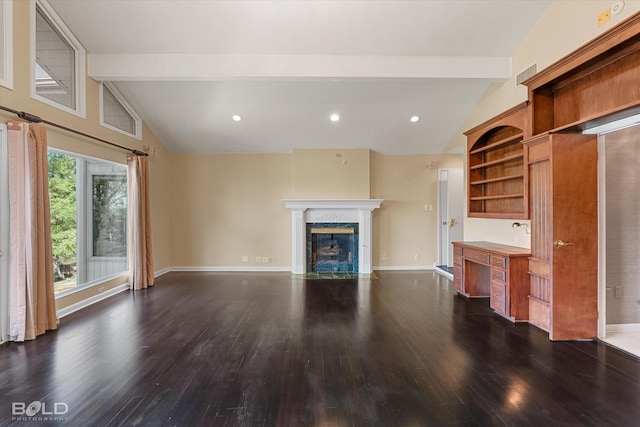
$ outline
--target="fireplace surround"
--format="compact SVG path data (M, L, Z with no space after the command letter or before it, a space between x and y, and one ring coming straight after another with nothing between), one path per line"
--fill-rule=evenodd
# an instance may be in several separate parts
M312 245L308 244L308 224L312 224L314 228L343 228L343 224L352 224L353 234L357 234L357 246L352 250L351 261L357 260L357 273L367 275L372 274L372 218L373 210L379 208L383 199L287 199L283 201L286 208L291 209L292 219L292 274L304 274L308 272L312 254ZM337 249L331 247L332 242L327 242L323 254L328 256ZM341 258L341 268L349 268L349 256L347 251L346 258ZM337 267L326 264L327 271L339 271L330 269ZM341 234L346 232L334 233Z

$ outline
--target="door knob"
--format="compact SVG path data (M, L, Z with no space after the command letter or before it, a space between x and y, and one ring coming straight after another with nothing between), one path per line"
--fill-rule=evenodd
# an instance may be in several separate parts
M556 240L553 245L554 245L555 248L559 249L565 247L565 246L574 245L574 243L566 242L565 242L561 240Z
M454 218L450 218L448 223L449 227L453 227L455 224L455 220Z

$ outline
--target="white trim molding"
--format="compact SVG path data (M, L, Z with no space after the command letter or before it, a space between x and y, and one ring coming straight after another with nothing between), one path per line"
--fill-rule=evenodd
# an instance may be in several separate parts
M291 267L251 267L229 266L175 266L170 268L170 271L189 272L287 272L291 272Z
M98 302L106 299L117 294L127 290L130 288L129 283L124 283L108 290L104 292L98 294L61 309L57 310L57 314L58 318L61 318L80 310L92 305Z
M374 266L373 269L375 271L431 271L435 270L435 266Z
M6 88L13 90L13 0L5 0L0 3L0 12L1 10L0 20L2 35L2 49L0 53L2 56L2 67L0 70L0 85Z
M307 249L306 238L306 224L310 222L323 222L327 223L350 222L359 224L358 235L358 274L372 274L372 245L373 239L372 212L380 206L384 199L286 199L282 201L286 208L291 209L292 219L292 265L291 270L293 274L306 274L306 254Z

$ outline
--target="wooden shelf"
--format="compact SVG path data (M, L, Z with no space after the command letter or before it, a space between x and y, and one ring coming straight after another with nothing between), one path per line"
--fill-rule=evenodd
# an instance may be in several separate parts
M518 175L513 175L500 177L496 178L480 180L471 182L470 184L473 185L480 185L495 182L506 181L514 179L520 179L524 178L524 174L516 174Z
M527 103L523 103L465 133L467 137L468 164L468 215L472 217L483 217L524 219L528 218L528 185L525 153L522 142L528 130Z
M476 165L470 167L471 170L482 168L503 163L505 163L512 160L522 159L523 157L523 153L522 153L514 155L503 157L499 159L483 163Z
M523 198L525 194L519 193L521 194L506 194L502 195L486 196L480 196L472 197L469 199L473 201L492 200L504 199L515 198Z
M523 137L523 133L519 133L507 139L498 141L494 143L475 149L468 154L475 154L494 149L501 147L507 144L512 143L520 142Z

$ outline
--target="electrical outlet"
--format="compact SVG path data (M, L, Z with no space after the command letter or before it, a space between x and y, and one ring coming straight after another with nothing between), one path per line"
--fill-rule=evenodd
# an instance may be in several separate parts
M261 263L262 261L262 257L256 256L255 258L255 262L257 263Z
M419 254L415 254L414 256L414 260L418 261L419 259Z
M262 257L262 263L269 263L269 258L267 257Z
M242 262L247 263L248 261L248 256L242 256Z

